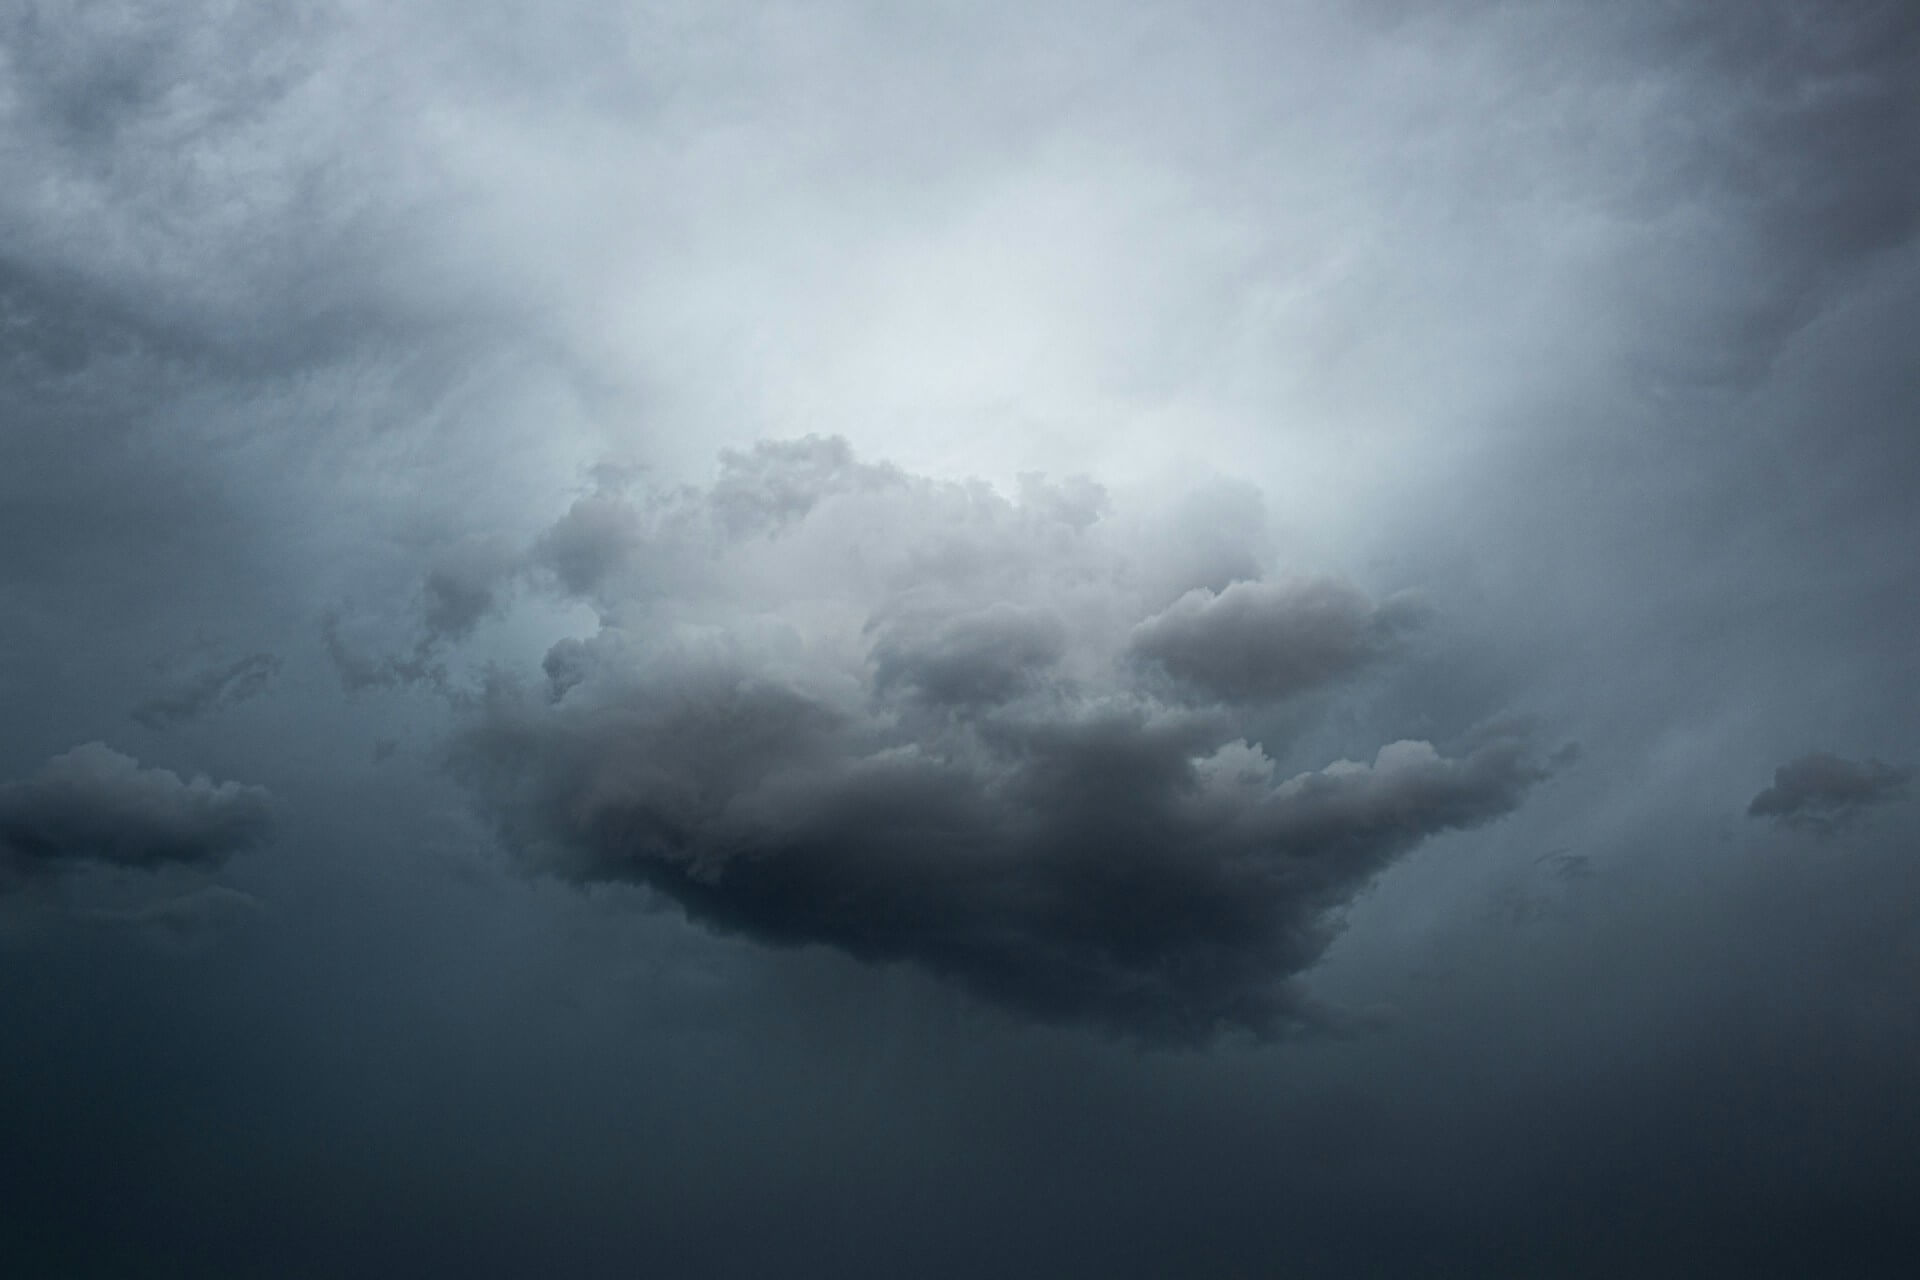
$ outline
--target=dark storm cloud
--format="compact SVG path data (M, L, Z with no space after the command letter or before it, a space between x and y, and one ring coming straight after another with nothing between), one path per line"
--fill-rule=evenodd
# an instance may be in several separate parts
M1746 812L1753 817L1770 819L1782 825L1828 832L1848 824L1865 810L1904 798L1914 771L1875 760L1855 761L1824 752L1813 752L1777 767L1773 783L1755 795Z
M86 860L136 867L153 867L165 864L212 865L264 840L271 830L271 795L263 788L229 781L217 783L200 774L187 781L171 770L141 767L137 760L94 741L55 757L29 778L0 784L0 849L30 865L52 866Z
M1171 674L1208 695L1231 701L1281 698L1349 674L1380 655L1401 628L1413 621L1418 609L1407 599L1378 608L1350 585L1322 579L1287 582L1236 582L1218 593L1200 587L1133 630L1132 651L1159 663Z
M1390 744L1370 763L1345 762L1281 781L1260 751L1226 735L1226 726L1130 705L1061 720L993 722L954 740L907 740L846 719L791 689L737 671L678 672L657 683L603 691L604 705L547 707L499 693L456 756L514 846L537 866L580 881L629 880L661 890L704 924L774 943L829 943L865 960L913 960L1007 1006L1042 1018L1098 1024L1152 1040L1200 1041L1233 1026L1267 1035L1313 1015L1284 982L1314 962L1332 937L1326 916L1394 858L1436 831L1481 825L1513 809L1542 772L1516 741L1446 758L1421 741Z
M1314 963L1331 939L1330 914L1393 859L1436 832L1478 826L1512 810L1545 771L1520 734L1493 732L1449 755L1422 741L1390 742L1372 759L1286 775L1254 734L1242 705L1327 684L1376 654L1403 608L1376 609L1356 588L1327 580L1199 593L1137 628L1148 607L1126 573L1133 552L1066 490L1030 480L1020 500L853 463L841 444L756 449L750 471L733 460L711 492L675 494L676 511L712 510L699 582L680 598L643 595L609 601L620 622L548 653L544 697L498 683L457 742L454 760L515 849L533 865L577 881L628 880L655 887L709 926L775 943L825 943L867 960L910 960L1003 1005L1043 1019L1096 1024L1151 1040L1201 1042L1230 1027L1269 1035L1318 1016L1286 981ZM1162 700L1142 650L1208 694L1204 709Z
M274 654L262 652L249 655L224 666L207 670L140 704L130 713L134 719L149 728L160 730L195 719L212 711L241 703L261 693L280 670L281 660Z

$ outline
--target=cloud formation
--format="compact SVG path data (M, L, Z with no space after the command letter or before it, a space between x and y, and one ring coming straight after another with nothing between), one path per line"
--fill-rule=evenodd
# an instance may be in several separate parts
M1279 765L1288 743L1261 741L1255 714L1274 700L1329 685L1376 656L1412 615L1333 580L1252 581L1180 592L1165 610L1140 557L1171 531L1144 539L1100 519L1107 499L1095 487L1028 481L1018 498L856 463L839 441L802 441L731 460L711 490L583 499L535 549L562 588L591 586L606 623L594 637L560 641L546 657L544 692L497 682L458 739L453 758L514 849L535 866L574 880L649 884L709 926L775 944L825 943L869 961L911 961L1027 1016L1102 1026L1156 1042L1201 1042L1230 1027L1270 1036L1317 1015L1287 981L1315 962L1332 937L1330 914L1388 863L1434 833L1484 824L1513 809L1545 771L1520 733L1492 731L1446 755L1426 741L1389 742L1370 759L1290 772ZM619 531L589 557L552 559L588 528ZM1173 547L1168 563L1204 562Z
M1913 771L1876 760L1857 761L1824 752L1812 752L1776 768L1773 783L1755 796L1747 809L1749 816L1769 819L1783 826L1826 832L1848 825L1866 809L1904 798Z
M267 838L272 826L271 797L266 789L230 781L215 783L202 774L185 781L172 770L141 767L137 760L95 741L54 757L30 778L0 784L0 850L30 866L50 867L86 860L132 867L153 867L165 864L212 865Z
M1203 692L1227 700L1282 698L1344 676L1381 654L1396 631L1416 619L1413 602L1400 599L1378 608L1350 585L1321 578L1290 582L1236 582L1219 592L1199 587L1133 630L1132 649Z

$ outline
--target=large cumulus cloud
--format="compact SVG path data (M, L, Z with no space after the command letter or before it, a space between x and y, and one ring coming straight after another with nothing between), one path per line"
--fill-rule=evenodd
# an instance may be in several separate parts
M1291 770L1259 714L1275 700L1326 687L1387 652L1410 612L1373 606L1357 588L1327 579L1223 583L1218 591L1169 577L1166 564L1193 563L1175 543L1215 531L1122 524L1098 488L1027 479L1016 497L857 462L838 441L807 440L730 457L716 486L653 495L606 489L582 500L533 551L558 589L589 593L604 618L598 634L554 646L542 687L497 680L457 740L454 758L517 851L535 866L578 881L625 880L652 886L709 926L777 944L827 943L864 959L913 961L1009 1008L1050 1020L1091 1023L1155 1040L1198 1041L1232 1027L1269 1035L1317 1015L1288 980L1315 962L1331 938L1330 914L1381 868L1431 834L1486 823L1513 809L1544 771L1520 733L1489 730L1444 752L1424 741L1391 741L1369 759Z

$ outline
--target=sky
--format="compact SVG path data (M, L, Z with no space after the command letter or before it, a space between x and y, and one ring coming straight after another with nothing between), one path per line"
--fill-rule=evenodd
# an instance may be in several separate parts
M803 1277L1907 1276L1920 1256L1920 804L1920 359L1920 12L1898 0L967 3L40 3L0 7L0 1266L18 1277L340 1275Z

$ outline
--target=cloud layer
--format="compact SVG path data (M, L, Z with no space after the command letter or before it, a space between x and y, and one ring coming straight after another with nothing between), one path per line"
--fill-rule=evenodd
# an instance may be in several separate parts
M1332 936L1329 914L1393 859L1434 833L1483 824L1513 809L1544 772L1521 735L1492 731L1446 755L1425 741L1389 742L1372 758L1290 773L1278 764L1289 743L1262 739L1258 713L1276 700L1327 688L1385 653L1411 611L1374 605L1353 585L1322 579L1192 586L1151 565L1146 548L1185 562L1182 537L1211 542L1214 531L1161 528L1145 539L1101 517L1108 500L1095 487L1028 481L1019 498L858 463L837 440L772 445L731 460L712 489L584 498L534 549L562 590L591 590L607 622L593 638L561 641L547 656L545 691L497 683L460 739L455 759L514 847L535 865L578 881L631 880L657 888L706 924L777 944L826 943L868 960L910 960L1017 1011L1170 1041L1201 1041L1228 1027L1269 1035L1316 1014L1286 984L1318 958Z

